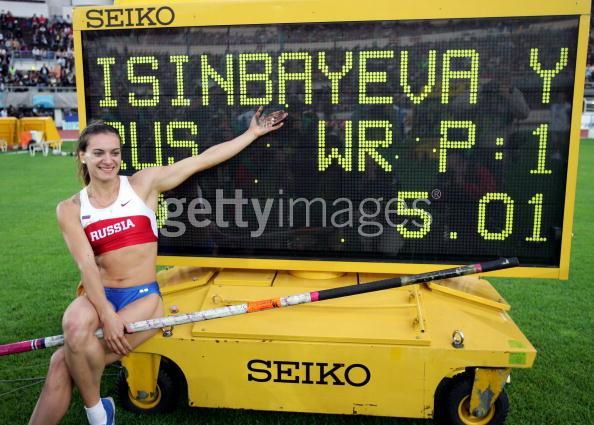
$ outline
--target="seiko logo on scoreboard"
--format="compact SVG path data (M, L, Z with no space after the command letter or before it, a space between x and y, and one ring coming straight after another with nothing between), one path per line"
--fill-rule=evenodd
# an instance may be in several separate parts
M86 13L86 28L114 28L137 27L145 27L166 26L171 24L175 19L175 14L172 8L164 6L159 8L153 7L121 8L107 9L89 9Z
M361 387L367 385L371 379L371 373L368 367L362 364L327 363L319 362L298 362L294 361L266 360L252 359L247 364L248 372L248 381L302 384L328 385L343 386L347 385L357 387Z

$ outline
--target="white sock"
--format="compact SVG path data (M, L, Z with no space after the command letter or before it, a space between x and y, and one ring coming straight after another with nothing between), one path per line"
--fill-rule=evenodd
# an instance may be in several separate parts
M104 407L102 403L101 398L98 403L94 406L90 407L85 407L86 414L90 425L105 425L107 421L107 415Z

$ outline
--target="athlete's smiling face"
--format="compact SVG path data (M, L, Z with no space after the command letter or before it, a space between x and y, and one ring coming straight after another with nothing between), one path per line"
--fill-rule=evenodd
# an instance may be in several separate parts
M109 180L117 176L121 165L121 148L119 139L116 135L109 133L98 133L90 136L86 150L80 153L80 161L86 164L91 178L103 181Z

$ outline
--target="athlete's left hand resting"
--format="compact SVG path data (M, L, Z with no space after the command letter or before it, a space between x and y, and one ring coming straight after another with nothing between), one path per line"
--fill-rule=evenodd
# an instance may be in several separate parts
M111 351L119 355L124 356L130 353L133 349L125 336L126 324L118 314L111 308L99 316L103 327L104 340Z
M229 141L212 146L196 156L184 159L174 164L167 166L147 168L133 175L131 181L138 192L145 194L144 199L152 199L149 204L156 204L158 194L172 189L176 187L192 175L215 166L235 156L258 138L282 127L288 114L284 111L276 111L263 116L263 107L260 107L253 117L248 128L244 133Z

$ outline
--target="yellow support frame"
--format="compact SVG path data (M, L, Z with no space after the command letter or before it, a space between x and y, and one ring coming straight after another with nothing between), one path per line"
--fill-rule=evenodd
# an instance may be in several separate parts
M575 82L584 81L585 73L591 5L587 0L568 1L564 0L547 1L537 0L500 0L496 2L477 2L473 0L452 1L447 3L439 0L426 0L421 8L416 3L403 0L374 0L363 7L359 0L328 0L324 1L302 0L265 0L240 2L229 0L175 0L160 4L137 0L117 0L113 6L83 7L74 9L74 39L80 126L86 127L86 116L81 32L87 30L100 30L146 28L145 26L124 22L121 17L112 18L111 26L106 26L108 12L118 17L118 11L125 8L152 7L156 9L165 8L163 17L168 17L169 9L176 15L168 25L157 24L150 28L171 27L287 23L334 22L385 20L486 18L491 17L560 16L580 15ZM157 263L161 265L219 267L230 267L250 269L301 270L414 274L449 267L452 265L428 264L389 263L263 259L247 258L180 257L159 256ZM568 279L579 149L579 133L584 85L577 83L574 88L569 157L564 212L562 247L559 267L521 267L489 273L490 276ZM97 27L97 13L101 14L104 25Z
M121 361L129 388L129 398L133 404L142 409L148 409L159 403L160 395L158 385L158 378L161 356L155 354L139 353L133 352L121 359Z
M478 418L482 418L486 416L501 393L508 378L511 372L511 368L477 368L475 372L475 376L470 400L469 409L470 414Z
M591 4L585 0L568 1L564 0L547 1L537 0L524 0L520 2L513 0L501 0L497 2L478 2L471 0L452 1L445 3L439 0L426 0L421 8L416 3L403 0L373 0L362 5L361 1L353 0L338 1L334 0L317 1L313 0L270 0L248 1L216 0L177 0L160 3L140 0L118 0L114 6L86 7L76 8L74 12L74 30L110 30L114 27L88 28L89 20L84 16L88 10L105 10L144 6L157 8L169 6L175 13L175 20L166 27L254 24L360 21L387 20L506 17L540 16L589 15ZM122 29L144 28L126 24ZM157 24L154 28L164 26Z

